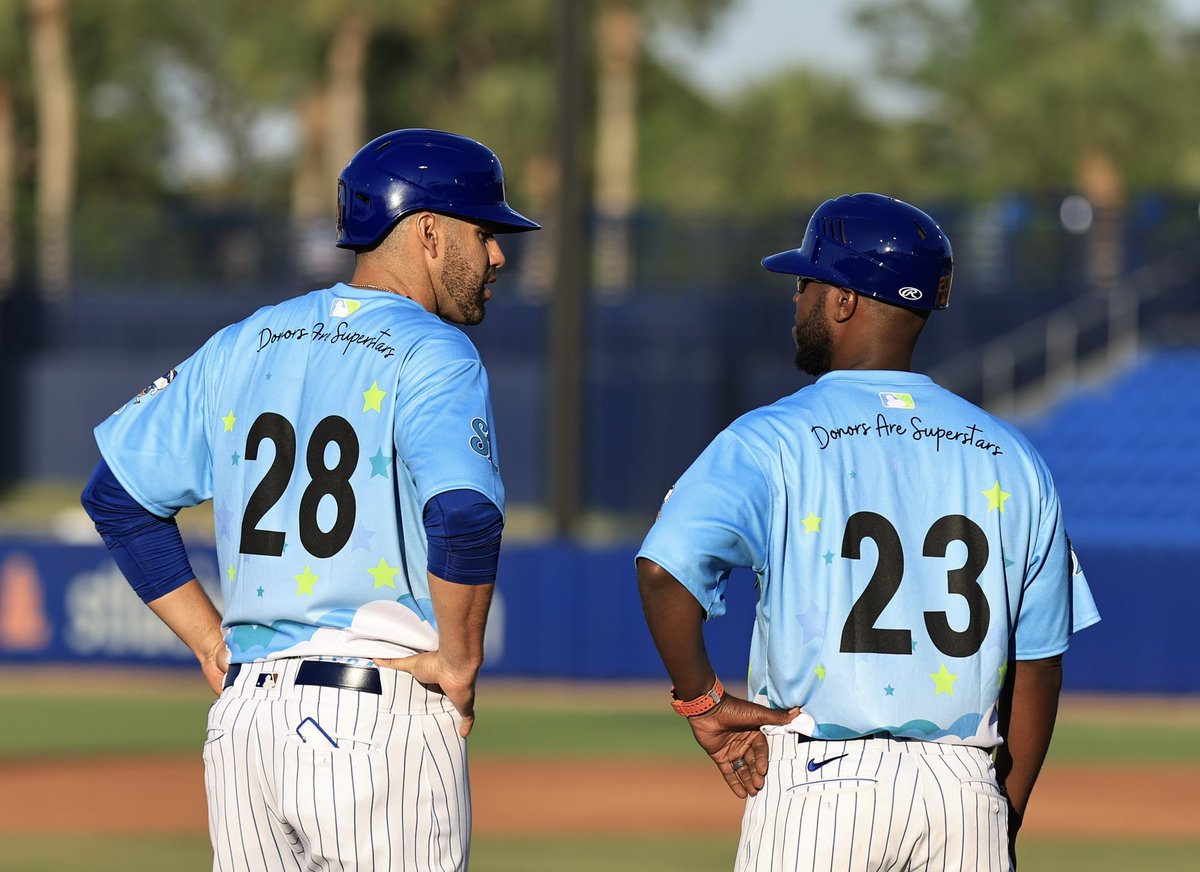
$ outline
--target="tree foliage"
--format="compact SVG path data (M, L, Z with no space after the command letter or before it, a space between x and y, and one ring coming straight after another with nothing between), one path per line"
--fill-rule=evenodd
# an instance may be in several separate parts
M944 189L984 196L1011 189L1060 189L1077 185L1088 161L1104 160L1117 169L1127 186L1183 184L1188 153L1194 153L1200 122L1194 108L1194 55L1172 29L1159 0L970 0L951 6L932 0L887 0L869 5L858 17L879 48L882 72L932 98L929 116L918 123L940 167L937 180Z

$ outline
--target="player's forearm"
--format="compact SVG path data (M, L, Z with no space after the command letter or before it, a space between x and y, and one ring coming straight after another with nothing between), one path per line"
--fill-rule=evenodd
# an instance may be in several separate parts
M1049 747L1055 722L1062 681L1062 657L1058 656L1041 660L1017 661L1014 667L1012 695L1006 718L1005 743L998 751L996 764L998 777L1018 818L1014 823L1019 825Z
M672 575L653 561L642 558L637 561L639 590L648 627L675 689L675 696L680 699L693 699L708 691L713 685L715 674L708 657L703 639L704 610L694 596Z
M224 646L220 615L199 582L194 579L147 604L154 612L192 651L201 662L212 657L216 651Z
M484 660L484 638L488 613L495 584L461 584L445 580L429 573L429 586L438 625L440 658L454 671L473 680Z

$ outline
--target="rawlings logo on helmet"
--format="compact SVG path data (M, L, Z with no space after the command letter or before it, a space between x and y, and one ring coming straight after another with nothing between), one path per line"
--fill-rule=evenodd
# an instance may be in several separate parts
M901 298L912 301L920 300L923 296L923 292L915 287L907 286L899 289L898 294Z

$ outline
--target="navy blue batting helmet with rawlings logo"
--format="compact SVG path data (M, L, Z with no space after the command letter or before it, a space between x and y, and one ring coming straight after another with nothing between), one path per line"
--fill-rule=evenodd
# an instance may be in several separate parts
M950 239L927 213L905 202L875 193L860 193L827 200L812 214L801 247L764 258L761 263L768 269L844 288L902 307L923 310L945 309L949 303L953 265Z
M473 139L444 131L425 129L402 129L379 136L361 148L342 170L338 183L337 246L362 251L376 246L400 219L409 214L426 210L482 224L497 233L537 230L540 226L507 206L502 165L492 150Z

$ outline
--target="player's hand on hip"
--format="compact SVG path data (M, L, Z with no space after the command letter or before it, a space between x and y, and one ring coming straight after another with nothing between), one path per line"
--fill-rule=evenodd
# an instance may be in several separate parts
M720 703L707 713L687 719L696 740L716 764L731 791L740 798L754 795L763 787L768 769L768 748L765 736L759 728L763 726L788 724L799 713L801 709L777 710L768 708L727 693Z
M475 689L477 670L460 670L445 661L439 651L432 651L401 658L375 659L376 664L408 673L421 684L435 686L445 695L462 717L459 733L465 738L469 735L475 719L474 715Z
M211 649L198 658L201 666L202 672L211 689L219 696L223 689L224 679L229 667L229 652L223 638Z

